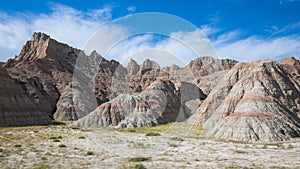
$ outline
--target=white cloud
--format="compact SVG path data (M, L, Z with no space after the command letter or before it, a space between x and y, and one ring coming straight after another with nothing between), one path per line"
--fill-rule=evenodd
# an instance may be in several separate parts
M299 28L300 23L291 24L280 28L273 27L273 32L274 36L267 38L256 36L252 36L241 39L239 37L242 32L238 30L227 32L220 34L220 29L215 28L210 25L204 25L198 30L191 32L175 32L171 33L169 38L165 38L161 40L156 40L152 34L145 34L125 39L121 39L130 35L128 28L116 25L107 24L109 25L102 25L111 20L111 12L113 7L109 6L104 6L103 8L89 11L81 11L67 6L59 5L53 5L49 14L41 14L37 15L21 13L13 15L5 13L0 13L0 61L4 61L18 54L26 40L30 39L32 33L38 31L45 32L58 41L66 43L74 47L83 49L88 53L95 49L102 54L109 50L107 55L108 59L115 59L122 62L133 56L143 58L150 56L151 50L155 56L151 58L156 58L158 62L167 65L174 63L182 63L186 64L191 60L199 56L212 56L235 59L241 61L252 61L265 58L276 59L293 55L294 57L299 58L300 54L300 35L277 36L282 32ZM205 35L214 36L218 35L212 43ZM134 11L134 8L128 7L128 11ZM174 55L174 60L169 58ZM168 54L168 58L163 56ZM89 44L85 43L89 40Z
M173 64L180 64L180 66L184 66L190 62L193 58L200 56L216 56L216 53L213 47L208 38L199 30L196 30L192 32L175 32L170 34L170 37L165 38L159 41L154 40L156 35L151 34L147 34L136 36L126 39L113 47L105 57L111 59L116 59L126 64L126 61L133 57L138 61L142 61L148 58L152 59L156 61L162 66L169 66ZM95 42L91 44L96 44ZM152 50L152 55L150 54Z
M216 28L211 26L212 25L202 25L200 28L201 31L207 36L208 36L215 33L219 31L220 30Z
M121 61L134 55L138 57L137 53L149 55L149 50L152 50L155 54L161 56L154 56L157 58L162 58L164 53L168 53L181 59L184 63L188 63L192 59L197 56L189 49L191 48L197 52L202 50L206 50L208 41L200 30L193 32L177 32L170 35L172 37L159 41L154 41L152 35L146 34L123 40L121 38L126 37L130 34L126 27L108 24L103 26L104 23L111 20L111 13L112 7L106 6L101 9L88 11L89 12L80 11L70 7L61 5L54 5L52 7L52 12L49 14L40 14L36 16L32 15L23 15L17 19L4 13L0 14L0 15L7 20L1 20L0 29L0 38L1 60L4 61L8 58L13 56L18 53L25 41L30 38L31 34L36 31L45 32L58 41L66 43L74 47L84 49L88 55L93 50L97 50L99 53L104 55L106 51L113 47L109 52L111 52L106 56L109 59L115 59ZM166 59L169 63L169 65L173 63L171 59ZM135 7L129 7L128 10L133 11ZM202 55L210 55L208 52ZM91 40L87 38L92 37ZM206 30L208 31L208 26Z
M197 29L197 30L190 32L181 32L183 31L172 33L170 37L175 38L179 40L189 48L191 48L197 56L210 56L217 57L215 51L214 47L212 46L211 42L201 30ZM175 47L174 50L176 50ZM185 57L187 57L186 55Z
M252 36L245 39L236 40L236 41L228 43L221 43L215 46L218 52L220 57L225 58L230 58L235 59L239 61L249 62L262 59L267 59L280 60L285 57L292 56L299 58L300 54L300 35L291 35L289 36L279 37L270 39L266 39L261 37L256 36Z
M231 41L236 39L240 33L241 32L237 30L233 30L235 31L232 31L219 35L215 41L214 40L214 45L218 46L219 44L230 43Z
M271 59L279 61L283 58L290 56L293 56L299 59L300 57L300 35L287 35L281 34L300 28L300 22L295 22L282 27L278 27L274 26L271 30L265 30L272 34L270 37L265 37L253 35L248 37L242 38L240 36L244 33L240 30L234 30L227 32L221 33L221 29L211 26L211 24L202 26L201 29L207 36L211 36L215 37L212 43L217 52L217 56L223 58L228 58L235 59L239 61L249 62L261 59Z
M34 32L44 32L52 37L57 40L68 44L74 47L78 48L82 48L90 36L102 25L111 19L112 6L105 6L101 9L93 10L85 12L66 6L56 4L52 6L52 12L49 14L41 14L37 15L29 14L17 14L17 16L4 13L0 13L1 18L0 23L0 61L5 61L13 56L18 54L26 40L30 39L31 34Z
M112 48L123 40L122 38L128 37L129 32L127 28L119 25L110 24L106 24L106 25L101 26L101 28L97 30L97 32L88 40L83 49L85 53L89 55L90 53L91 52L95 50L100 54L106 57L107 54L111 49ZM121 50L114 56L120 56L122 50ZM107 58L110 59L116 59L114 58ZM128 47L128 44L124 44L127 45Z
M136 8L136 6L131 6L127 8L128 12L132 12L130 13L135 12Z

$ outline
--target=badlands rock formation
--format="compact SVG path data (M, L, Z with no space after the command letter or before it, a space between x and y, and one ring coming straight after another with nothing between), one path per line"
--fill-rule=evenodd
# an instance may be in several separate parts
M70 121L77 120L83 117L93 110L94 106L93 103L97 104L96 103L96 100L92 100L95 99L94 93L90 92L91 93L85 93L79 90L81 89L76 87L79 85L74 82L73 82L65 88L65 89L61 95L57 103L57 109L53 116L54 116L54 119L64 121Z
M111 125L126 128L148 126L154 126L167 123L176 121L179 115L180 109L180 101L173 83L169 81L157 81L148 86L147 89L138 95L121 94L117 97L106 103L101 104L98 108L86 116L73 123L73 126L82 127L89 127L94 126L98 127Z
M192 115L197 109L200 105L203 100L207 97L200 88L196 85L192 83L186 82L177 82L176 84L175 82L175 87L179 96L181 102L181 106L180 115L177 120L179 121L183 121L187 119L186 118Z
M56 113L55 118L60 119L70 119L77 120L78 118L87 114L101 104L111 100L121 94L128 94L139 93L147 88L153 81L161 79L173 79L173 81L180 80L184 77L190 77L186 75L191 71L186 68L179 68L175 69L176 66L161 69L158 64L150 60L145 60L140 66L132 59L126 69L115 60L108 61L94 51L90 56L86 56L83 52L79 50L58 42L47 35L42 33L34 33L31 40L26 43L18 56L14 59L10 59L5 65L5 67L12 78L25 85L27 93L38 105L44 105L40 107L51 116L55 113L65 112L63 118ZM74 114L73 110L85 100L83 96L95 95L95 98L89 98L96 104L83 108L79 108L84 112L79 112L80 116ZM74 76L76 84L79 84L76 105L72 107L74 103L74 97L67 88L74 79ZM199 57L201 64L205 63ZM191 77L192 81L196 81L194 77ZM84 94L80 93L82 90Z
M284 59L279 63L282 65L286 68L289 73L290 74L291 74L293 78L299 82L300 80L300 61L296 59L293 57L289 57Z
M50 115L53 115L56 109L56 103L59 97L61 92L72 80L72 74L76 60L77 56L80 52L79 50L72 48L65 44L60 43L49 37L49 36L42 33L34 33L31 40L26 43L20 53L15 59L11 59L6 63L5 67L10 75L15 79L25 85L26 89L30 96L38 105L42 105L41 108Z
M281 65L269 59L264 61L258 61L251 63L241 63L236 65L222 78L218 84L210 93L205 101L201 105L198 110L188 121L190 124L202 124L206 130L206 136L220 139L246 141L258 141L262 142L283 141L291 138L300 136L300 121L296 114L300 112L300 83Z
M41 125L53 123L52 122L51 118L42 110L41 106L37 105L28 95L24 89L25 88L24 84L19 83L13 80L8 74L4 68L2 64L0 64L0 127L7 126L18 126L37 125Z
M116 61L107 61L95 52L92 52L90 56L86 56L84 52L52 39L48 35L41 33L34 33L31 40L28 41L23 47L19 55L14 59L10 59L5 63L5 67L12 78L25 85L25 88L30 97L39 105L41 105L42 110L52 116L56 111L60 112L64 106L73 104L75 98L68 99L66 91L68 91L67 86L71 86L71 82L73 81L77 84L78 90L82 90L90 96L92 91L95 96L96 101L100 104L109 100L111 96L110 93L110 81L116 67L120 67ZM67 118L77 120L77 117L82 117L73 114L72 112L75 108L69 107L63 111L70 110L69 115L74 115ZM98 105L85 108L79 108L84 111L79 113L86 115ZM81 97L81 98L78 97L76 103L83 102L85 98ZM57 107L57 103L60 97L61 97L59 104L61 103L65 105ZM91 83L93 76L96 80L95 85ZM86 87L92 90L89 90L85 90ZM81 93L76 96L81 96L83 94ZM73 75L75 69L76 76ZM102 69L97 69L98 66ZM104 77L107 77L107 81ZM79 61L76 59L80 58Z
M278 63L269 60L250 63L241 63L228 59L218 59L210 57L201 57L197 58L184 67L174 65L162 68L154 61L146 59L141 65L131 59L126 68L115 60L108 61L95 51L88 56L82 51L58 42L47 35L42 33L34 33L31 40L24 45L20 53L15 59L11 59L4 63L4 69L0 66L1 77L0 110L0 126L47 124L51 123L50 116L58 120L78 120L72 125L79 126L106 126L110 125L122 127L129 127L152 126L174 121L182 121L191 116L187 122L194 124L202 124L206 130L206 136L221 139L226 139L244 141L281 141L300 136L300 95L299 91L300 79L300 61L292 57L287 58Z

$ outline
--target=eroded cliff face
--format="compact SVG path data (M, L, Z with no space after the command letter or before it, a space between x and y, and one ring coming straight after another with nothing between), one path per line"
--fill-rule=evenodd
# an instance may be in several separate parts
M120 67L119 63L112 61L107 61L96 52L92 52L89 57L82 51L71 47L66 44L60 43L43 33L34 33L31 40L28 41L23 47L19 55L14 59L10 59L5 65L5 67L12 78L25 85L25 89L31 98L39 105L41 105L41 109L46 112L51 116L56 112L58 107L60 112L62 111L62 107L67 105L60 106L56 104L61 96L62 97L60 103L70 102L69 106L73 104L74 101L73 94L69 93L72 98L66 100L68 87L72 86L72 88L80 87L76 90L92 89L85 91L85 95L79 94L79 99L74 103L83 102L83 96L95 95L96 102L100 104L110 100L110 82L116 68ZM79 113L85 115L92 111L92 108L81 108L83 112ZM76 116L72 113L68 113L74 115L68 119L75 119L72 117L82 117L80 116ZM75 109L70 107L68 109L64 109L64 112L69 109L71 111ZM77 76L73 76L75 72Z
M176 93L175 85L170 81L156 81L147 87L144 91L137 95L122 94L108 102L100 105L99 107L92 112L86 116L73 123L73 126L82 127L99 127L112 125L113 126L118 126L124 128L138 127L149 126L154 126L167 123L176 121L179 115L180 111L180 101L179 97Z
M207 131L206 134L208 137L212 137L220 139L246 141L259 141L264 142L281 141L300 136L300 121L297 115L300 110L300 102L299 81L292 75L280 64L270 60L258 61L251 63L241 63L236 65L229 71L225 75L215 88L210 92L207 98L199 108L196 114L195 114L187 121L192 124L203 124Z
M26 90L31 98L39 105L44 105L40 107L51 116L56 110L56 103L60 95L60 93L69 82L72 81L72 74L76 59L80 52L79 50L72 48L65 44L60 43L52 39L48 35L41 33L34 33L31 40L26 43L23 47L18 57L11 59L4 65L8 72L13 78L22 83L26 86Z
M35 103L28 95L24 88L25 88L24 84L18 82L12 79L4 68L0 62L0 127L9 126L20 126L37 125L52 124L52 119L48 115L48 114L43 111L40 106Z

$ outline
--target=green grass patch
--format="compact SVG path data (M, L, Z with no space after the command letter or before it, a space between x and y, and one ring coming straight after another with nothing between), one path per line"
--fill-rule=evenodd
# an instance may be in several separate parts
M236 150L233 152L240 154L247 154L247 152L242 150Z
M178 147L178 145L173 143L169 143L167 144L171 147Z
M132 129L133 128L128 129L130 128L115 128L115 130L122 132L129 132L144 133L144 134L152 132L157 132L157 133L166 131L175 123L173 122L171 123L169 123L157 126L151 127L139 127Z
M128 162L140 162L145 161L149 161L152 159L149 157L131 157L133 158L128 158Z
M50 169L51 167L47 164L43 162L39 163L34 163L32 167L32 169Z
M85 137L83 136L79 136L78 139L85 139Z
M68 147L64 144L61 144L57 147Z
M202 135L203 129L202 125L191 125L184 122L173 122L169 123L152 127L138 127L133 129L123 128L113 128L117 131L122 132L133 132L145 134L153 132L156 133L160 133L168 131L172 131L178 133L185 133L187 132L192 134L192 137L201 138L202 138Z
M169 139L172 139L170 140L177 141L184 141L184 139L179 137L173 137Z
M52 121L54 122L50 125L55 125L53 126L58 125L67 125L67 123L62 121Z
M289 144L287 148L290 149L294 148L295 147L291 144Z
M280 148L284 148L284 147L283 143L267 143L264 145L269 146L274 146Z
M237 140L227 139L216 139L219 141L231 143L244 144L249 144L249 142ZM215 138L211 137L209 138L213 139Z
M134 169L146 169L146 167L142 164L135 164Z
M18 144L14 145L14 147L22 147L22 145L21 144Z
M94 152L90 151L87 151L86 154L88 156L94 155Z
M53 142L60 142L60 140L58 139L54 139Z
M136 130L134 129L128 129L128 132L136 132Z
M155 132L149 132L148 134L147 132L145 136L160 136L160 134Z
M53 136L49 137L49 139L53 139L54 140L58 139L62 139L62 136Z
M268 144L264 144L262 148L263 149L267 149L268 148Z
M204 130L202 125L191 125L185 124L185 127L189 127L190 129L189 133L190 132L194 134L192 135L196 138L202 138L203 137L202 134L203 130Z
M138 148L149 148L152 146L148 145L143 144L145 143L140 142L136 142L130 141L132 142L128 142L130 143L129 147Z

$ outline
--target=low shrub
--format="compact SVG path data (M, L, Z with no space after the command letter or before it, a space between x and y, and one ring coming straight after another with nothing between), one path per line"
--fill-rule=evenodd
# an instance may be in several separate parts
M151 133L146 133L146 136L160 136L160 134L155 132L149 132Z
M146 167L142 164L135 164L135 167L133 168L138 169L146 169Z
M129 157L128 162L135 162L148 161L152 159L148 157L132 157L134 158L130 158Z
M86 155L90 156L88 155L93 155L95 154L91 151L87 151Z
M61 144L57 147L68 147L64 144Z

